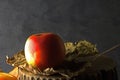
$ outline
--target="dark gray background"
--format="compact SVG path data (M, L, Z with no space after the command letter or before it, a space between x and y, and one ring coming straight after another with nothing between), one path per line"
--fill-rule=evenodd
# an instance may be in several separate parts
M27 37L32 34L34 33L45 32L53 32L58 34L62 37L64 41L76 41L85 39L97 45L98 50L101 52L112 47L113 46L120 43L120 1L114 0L0 0L0 66L3 70L7 72L11 70L11 67L5 63L5 56L7 55L11 56L15 53L23 49ZM120 76L120 48L119 48L109 54L110 55L108 55L116 61L118 65L117 69L119 74L118 76Z

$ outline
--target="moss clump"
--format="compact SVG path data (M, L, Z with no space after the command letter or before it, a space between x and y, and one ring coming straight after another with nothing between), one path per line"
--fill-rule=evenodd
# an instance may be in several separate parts
M96 47L96 45L95 45L90 42L85 40L82 40L74 43L70 42L66 42L65 44L66 52L66 58L71 58L69 59L73 58L80 57L88 56L92 56L98 54L98 49Z
M77 54L84 55L86 56L87 55L94 55L98 53L98 51L96 47L97 46L85 40L77 42L76 47L76 51L79 53Z

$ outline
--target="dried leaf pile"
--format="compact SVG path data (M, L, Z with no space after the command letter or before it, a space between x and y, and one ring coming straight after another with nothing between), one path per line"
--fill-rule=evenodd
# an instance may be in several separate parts
M18 67L23 68L27 70L32 72L32 70L34 74L48 75L52 75L53 74L58 73L62 75L67 77L71 77L79 74L82 72L84 72L85 69L91 66L91 63L89 61L81 62L78 61L78 63L76 60L82 57L88 56L92 56L98 54L98 49L97 51L96 45L93 44L88 41L84 40L80 40L82 41L74 42L76 43L68 42L64 43L66 51L65 60L62 65L52 68L48 68L46 69L42 72L36 68L31 68L31 66L27 64L25 57L24 52L23 50L15 54L14 55L13 57L9 57L7 56L6 62L10 65L15 66L13 67ZM74 64L74 68L73 66Z

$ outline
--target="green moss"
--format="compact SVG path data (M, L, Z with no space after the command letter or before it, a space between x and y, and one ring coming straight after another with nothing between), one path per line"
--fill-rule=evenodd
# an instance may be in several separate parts
M98 49L96 47L96 45L95 45L90 42L85 40L82 40L74 43L70 42L66 42L65 44L66 52L66 59L70 60L74 58L88 56L92 56L96 54L98 54Z

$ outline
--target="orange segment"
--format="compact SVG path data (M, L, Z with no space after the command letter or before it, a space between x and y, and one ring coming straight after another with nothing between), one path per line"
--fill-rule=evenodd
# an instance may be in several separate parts
M17 78L16 77L9 74L8 73L0 72L0 80L17 80Z
M16 67L11 71L8 73L14 76L17 77L18 77L18 67Z

